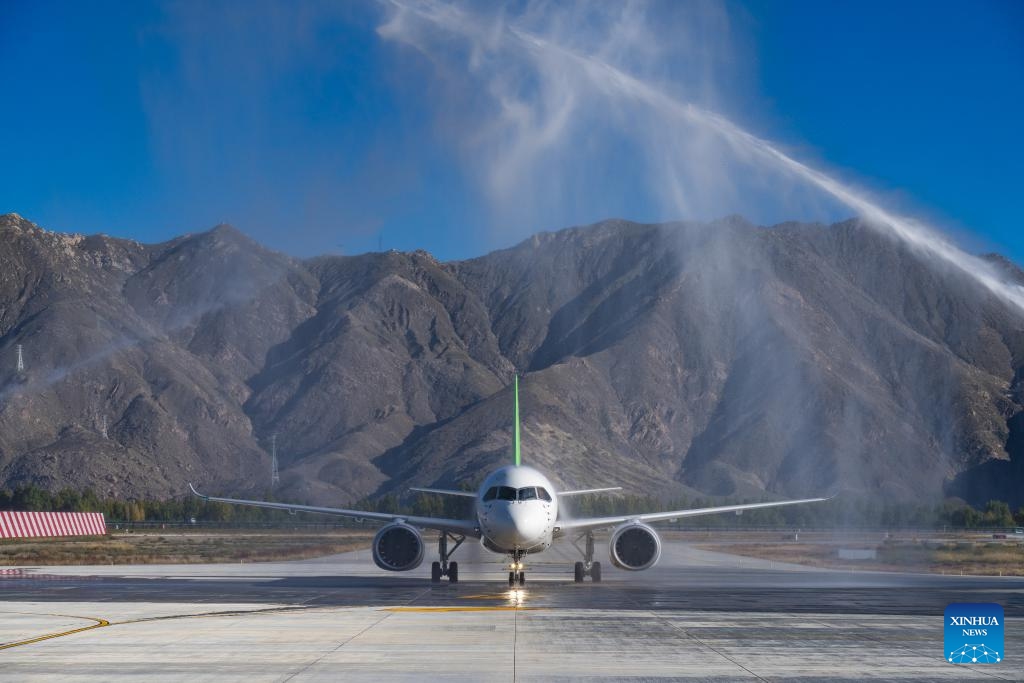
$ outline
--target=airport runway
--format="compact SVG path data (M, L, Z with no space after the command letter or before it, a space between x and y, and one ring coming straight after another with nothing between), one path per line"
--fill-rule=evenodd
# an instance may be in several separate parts
M360 680L700 680L705 681L1024 680L1024 580L824 571L704 551L667 541L661 564L648 572L626 573L605 566L605 582L576 585L571 580L570 563L576 559L572 546L556 547L530 564L524 591L508 591L500 559L473 546L459 551L461 583L431 585L426 564L410 576L377 571L366 551L301 562L229 565L21 568L0 576L0 680L239 680L257 681ZM1006 610L1006 659L998 665L951 665L943 660L942 613L949 602L999 602Z

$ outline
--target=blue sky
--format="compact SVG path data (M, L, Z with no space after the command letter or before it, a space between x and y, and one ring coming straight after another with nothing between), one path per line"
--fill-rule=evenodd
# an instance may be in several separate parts
M572 113L595 118L571 146L543 149L506 175L507 148L490 120L496 109L484 99L509 72L477 69L463 44L444 43L444 58L377 31L390 17L378 3L84 3L0 2L0 151L0 212L17 212L49 229L117 235L152 242L230 222L273 248L299 255L424 248L444 259L465 258L513 243L529 233L617 216L642 220L704 218L738 212L758 223L839 218L845 210L787 186L785 203L770 174L751 189L742 181L689 215L653 198L648 179L665 168L635 146L628 117L603 119L590 108ZM996 249L1024 262L1019 196L1024 185L1024 2L785 2L765 1L701 5L701 12L674 12L672 4L642 6L629 21L673 28L656 34L667 38L689 27L686 51L670 45L639 61L626 56L625 64L656 64L659 83L731 118L756 135L777 142L795 157L864 187L886 204L940 225L974 250ZM572 177L558 191L532 202L542 171L552 168ZM519 2L501 16L514 15L526 5ZM572 31L557 36L574 43Z

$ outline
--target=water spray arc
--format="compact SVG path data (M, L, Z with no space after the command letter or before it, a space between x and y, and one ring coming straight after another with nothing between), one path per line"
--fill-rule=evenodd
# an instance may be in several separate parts
M667 122L685 123L717 136L742 160L761 164L813 187L853 210L874 228L967 275L1004 302L1024 313L1024 288L1007 280L986 261L965 252L920 221L896 214L847 184L786 154L776 145L750 133L720 114L677 98L652 83L626 72L600 57L569 48L511 22L487 23L458 8L439 2L410 3L403 0L391 0L384 5L397 9L394 21L378 29L382 36L402 40L407 38L400 20L404 17L412 17L469 43L477 51L496 50L500 44L534 58L539 78L549 58L587 82L592 89L608 99L641 104Z
M271 456L271 488L272 488L278 485L280 481L276 444L277 440L276 432L271 438L272 453Z

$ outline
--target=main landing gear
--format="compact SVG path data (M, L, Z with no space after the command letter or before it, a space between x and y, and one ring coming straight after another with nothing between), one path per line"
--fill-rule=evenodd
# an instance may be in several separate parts
M508 581L510 588L517 585L521 587L525 585L525 578L524 563L521 561L525 553L518 550L510 554L509 574Z
M465 536L457 536L446 531L442 531L439 536L438 546L438 550L440 561L433 562L431 568L431 581L438 584L443 576L447 576L450 583L458 583L458 563L453 561L449 562L450 557L464 541ZM448 545L449 537L455 543L449 552Z
M601 581L601 563L593 561L594 553L594 537L592 532L588 531L583 534L572 541L573 545L579 550L584 557L584 561L577 561L574 565L574 581L577 583L582 583L586 576L590 576L592 581L596 583ZM581 548L579 544L580 540L585 540L585 548Z

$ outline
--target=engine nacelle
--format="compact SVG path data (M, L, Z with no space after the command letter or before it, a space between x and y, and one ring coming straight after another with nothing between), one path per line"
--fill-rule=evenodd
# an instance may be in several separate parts
M654 529L644 524L636 522L631 522L618 527L613 533L610 539L610 554L613 565L621 569L633 571L645 570L656 564L660 557L661 551L660 539Z
M376 565L382 569L390 571L407 571L415 569L422 563L424 555L424 545L422 537L418 530L406 524L399 522L395 522L380 529L375 536L373 542L373 559Z

